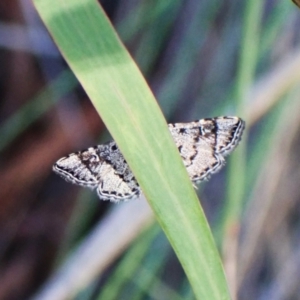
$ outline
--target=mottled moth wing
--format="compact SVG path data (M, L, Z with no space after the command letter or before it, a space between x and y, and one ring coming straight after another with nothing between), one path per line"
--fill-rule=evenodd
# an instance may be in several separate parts
M200 181L209 178L209 176L219 170L225 163L224 156L228 155L237 145L241 137L244 127L244 122L240 119L236 117L219 117L215 118L203 119L194 122L186 123L169 124L169 129L174 139L190 178L194 182ZM121 200L127 200L140 195L141 191L139 186L133 174L115 142L111 142L106 144L91 147L86 150L71 154L58 160L52 169L66 180L79 185L97 189L97 193L100 199L117 202Z
M68 181L76 184L92 188L97 188L97 193L100 199L104 200L108 200L116 202L133 198L140 194L140 189L130 169L123 156L119 150L115 142L111 142L106 144L93 147L91 147L86 150L71 154L58 160L53 167L53 170Z
M210 120L208 119L200 120L199 122L202 126L207 127L215 134L215 146L214 148L215 152L221 154L225 156L231 153L236 147L241 139L242 134L245 127L245 122L237 117L218 117Z
M127 200L135 197L140 194L140 188L125 159L114 141L109 143L102 145L97 146L97 152L99 156L101 161L103 161L103 165L99 173L99 184L97 188L97 193L100 198L106 200L114 201Z
M87 187L95 188L98 184L98 172L101 167L101 163L99 163L99 159L96 153L95 148L89 148L89 149L71 154L58 160L53 166L53 170L67 181L76 184Z
M183 162L192 181L195 182L208 179L210 175L218 171L225 163L224 156L228 155L237 145L241 137L244 127L244 123L240 118L234 117L218 117L216 118L210 118L188 123L169 124L169 128L183 160Z

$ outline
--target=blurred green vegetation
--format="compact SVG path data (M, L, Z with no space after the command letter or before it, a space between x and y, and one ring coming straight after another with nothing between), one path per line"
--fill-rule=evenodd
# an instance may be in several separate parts
M270 100L273 104L264 112L263 117L253 122L256 102L248 97L258 81L273 75L275 65L299 47L300 39L298 27L300 23L300 13L290 1L251 1L245 2L229 1L225 3L207 0L186 2L165 0L157 1L142 0L138 2L132 1L120 1L115 5L112 21L121 38L148 81L167 120L171 122L186 122L197 119L219 115L237 115L245 119L247 131L239 148L228 161L227 168L207 183L201 183L201 193L205 210L224 261L229 260L226 246L228 242L234 245L232 239L239 243L240 228L247 222L244 218L247 210L253 200L253 188L259 184L261 172L267 159L275 144L281 145L278 135L287 120L287 116L290 107L297 108L299 88L296 84L282 92L281 96ZM191 289L178 263L174 263L176 271L166 269L175 259L169 244L155 223L132 243L128 250L120 257L99 282L95 279L93 283L78 295L75 299L194 299ZM0 128L1 141L0 150L4 150L23 133L25 129L46 113L64 94L75 89L76 81L68 70L64 70L56 79L48 83L40 93L3 122ZM63 262L85 236L96 216L93 210L94 198L88 201L90 193L83 192L84 196L78 196L78 208L71 217L65 240L58 253L57 262ZM244 300L246 294L241 283L237 292ZM251 294L256 300L261 291L257 290ZM240 282L246 281L246 278L239 278ZM229 283L232 288L232 282L229 277ZM169 277L175 281L168 281Z

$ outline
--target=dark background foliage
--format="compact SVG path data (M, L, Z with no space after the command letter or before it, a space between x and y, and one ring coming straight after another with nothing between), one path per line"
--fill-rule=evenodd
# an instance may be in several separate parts
M298 280L300 267L299 248L300 161L299 157L300 95L300 11L292 2L275 0L252 1L258 8L256 19L248 20L251 8L247 1L169 0L158 1L142 0L100 1L122 40L142 71L155 95L168 122L183 122L219 115L240 115L246 120L248 131L244 139L244 165L234 166L234 162L199 188L200 197L221 253L233 297L237 299L298 299L300 294ZM112 204L97 200L93 193L68 184L52 173L51 166L60 156L109 140L107 131L84 92L72 74L43 26L30 0L5 0L0 3L0 208L0 299L28 299L46 284L53 271L65 262L76 247L96 225L113 209ZM110 266L79 294L75 299L193 299L193 295L175 255L157 225L153 223L136 240L128 239L126 249L120 249L120 255L110 258ZM252 41L245 42L249 25L255 28ZM232 202L235 190L239 190L241 184L243 190L237 202ZM243 70L248 67L253 70L248 79L243 78ZM240 167L242 173L231 171Z

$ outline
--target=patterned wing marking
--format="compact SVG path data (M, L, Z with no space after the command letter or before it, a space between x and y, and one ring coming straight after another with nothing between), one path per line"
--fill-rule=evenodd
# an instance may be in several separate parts
M169 124L169 129L173 137L188 172L190 179L194 182L200 181L209 178L211 174L217 172L225 163L224 157L233 151L240 139L244 128L244 122L240 119L236 117L216 117L218 118L203 119L194 122L186 123Z
M207 179L214 173L218 171L225 163L224 157L234 150L241 138L245 124L240 118L234 117L218 117L216 118L210 118L188 123L183 123L169 124L169 129L177 146L191 180L195 182ZM97 193L100 199L116 202L123 200L128 200L140 195L141 191L139 186L125 159L114 141L106 144L91 147L86 150L71 154L58 160L53 166L53 170L67 181L83 186L93 188L97 188Z

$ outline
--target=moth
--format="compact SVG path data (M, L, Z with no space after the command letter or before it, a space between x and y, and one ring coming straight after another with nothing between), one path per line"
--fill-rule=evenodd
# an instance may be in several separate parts
M224 116L220 117L202 119L193 122L169 124L168 127L180 154L189 176L192 182L195 183L209 178L211 174L217 172L225 163L225 156L231 153L237 146L241 138L246 123L241 119L237 117ZM102 145L91 147L85 150L70 154L58 160L53 167L54 172L55 172L67 181L78 185L96 189L98 195L100 199L115 202L126 200L139 196L141 194L141 190L135 178L118 147L116 143L113 141Z

